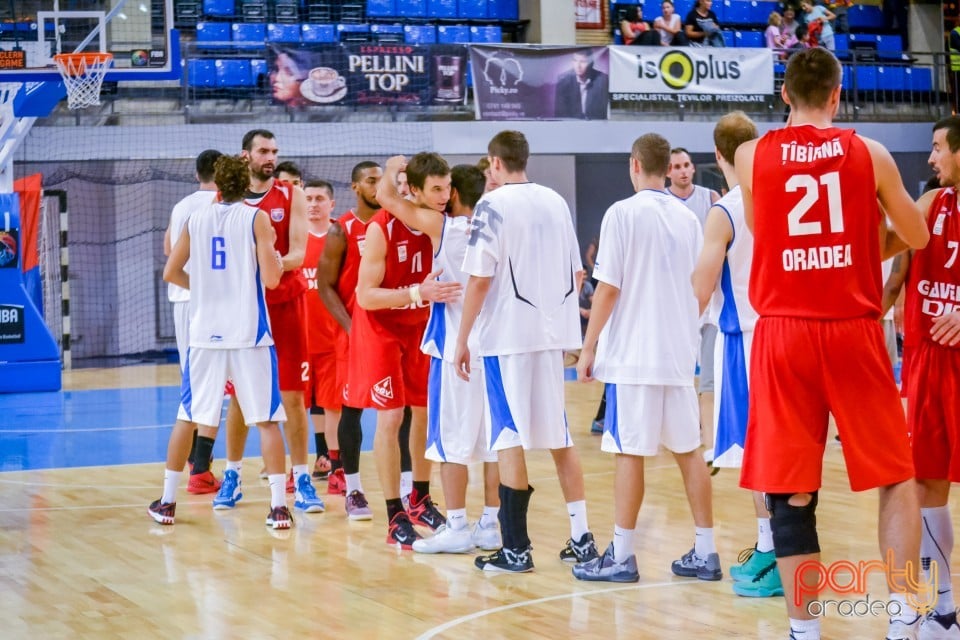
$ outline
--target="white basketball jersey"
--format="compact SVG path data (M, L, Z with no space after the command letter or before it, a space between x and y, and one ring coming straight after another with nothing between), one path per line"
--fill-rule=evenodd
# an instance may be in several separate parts
M705 187L698 185L694 185L693 192L686 198L682 198L673 194L668 188L668 192L695 214L700 224L702 230L705 224L707 216L712 205L712 191ZM701 318L700 325L711 324L716 324L718 315L720 311L720 305L718 296L715 292Z
M451 217L445 216L440 245L433 259L433 270L443 269L439 280L445 282L459 282L465 289L469 276L462 269L471 227L470 219L465 216ZM450 303L432 303L430 317L422 344L422 351L431 356L450 362L454 361L457 336L461 320L463 307L462 300ZM473 356L478 356L478 328L476 324L468 340L468 345Z
M216 192L199 190L179 201L172 210L169 225L171 248L176 245L184 227L194 211L204 209L214 201ZM173 302L188 302L190 298L190 290L168 283L168 301ZM189 260L183 269L189 274Z
M466 274L493 278L478 321L480 352L483 356L504 355L552 350L574 350L581 347L577 275L583 268L570 210L562 197L552 189L532 183L505 184L485 195L475 208L470 236L462 267Z
M620 292L608 322L600 334L594 371L596 378L608 383L683 386L693 386L699 339L698 306L691 279L703 242L702 231L696 217L673 197L658 190L642 190L630 198L613 204L603 217L594 274L597 280L617 288Z
M728 246L723 266L719 291L721 306L718 323L720 330L728 334L752 331L756 323L758 315L750 303L748 297L749 281L753 257L753 236L746 224L741 189L738 185L714 205L724 210L728 217L733 231L733 238Z
M210 204L206 210L195 212L188 221L192 270L190 277L191 294L190 305L190 347L233 349L272 345L273 343L256 252L256 243L253 228L257 209L242 202L229 204L219 203Z

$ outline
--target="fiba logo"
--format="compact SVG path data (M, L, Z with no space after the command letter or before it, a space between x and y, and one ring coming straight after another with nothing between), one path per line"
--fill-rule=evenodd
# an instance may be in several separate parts
M24 343L24 307L19 305L0 305L0 344L8 343Z
M9 231L0 231L0 268L11 268L17 265L18 244L17 239L13 232Z

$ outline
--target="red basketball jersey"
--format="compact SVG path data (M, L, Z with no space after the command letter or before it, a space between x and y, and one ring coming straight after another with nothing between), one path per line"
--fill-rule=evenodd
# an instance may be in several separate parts
M267 213L276 233L275 249L285 256L289 251L289 245L291 205L294 186L286 182L274 179L270 188L263 197L258 200L248 199L246 203L257 207ZM269 305L288 301L300 295L307 287L304 277L300 269L283 272L279 285L273 289L266 289L266 300Z
M410 229L386 210L381 209L370 221L371 225L375 224L381 228L386 239L387 246L384 275L380 287L388 289L408 288L420 284L431 271L433 252L431 238L425 234ZM425 326L429 316L429 302L411 303L401 307L368 312L374 322L388 328L394 325L412 325L421 324Z
M879 228L881 221L871 157L865 143L851 130L795 126L769 132L760 139L755 153L753 175L754 251L749 290L750 301L760 316L779 316L821 319L839 319L880 316L882 286Z
M909 328L914 344L930 340L930 332L935 318L960 310L960 219L956 188L943 188L932 202L928 215L928 224L930 239L926 247L914 253L909 267L905 303L905 323Z
M338 218L337 222L343 230L346 240L346 249L341 266L336 287L337 292L345 307L348 314L352 316L354 310L360 260L362 255L368 223L363 222L351 210Z
M320 236L310 233L308 237L304 262L302 269L307 285L306 306L305 304L306 318L307 344L308 352L312 354L330 352L334 351L335 331L338 325L323 303L317 290L318 265L325 245L326 235Z

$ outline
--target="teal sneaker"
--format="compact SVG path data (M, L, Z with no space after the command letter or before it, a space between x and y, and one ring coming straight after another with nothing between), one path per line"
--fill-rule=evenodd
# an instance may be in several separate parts
M734 593L739 596L746 597L770 597L783 596L784 592L782 582L776 562L774 560L765 567L750 581L744 581L734 582L732 586Z
M776 563L774 551L764 552L758 552L755 547L742 551L738 558L739 565L730 568L730 576L736 582L750 582L765 568L771 563Z

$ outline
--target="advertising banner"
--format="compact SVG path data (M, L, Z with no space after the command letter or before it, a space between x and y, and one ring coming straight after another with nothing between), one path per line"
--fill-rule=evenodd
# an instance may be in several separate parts
M467 49L460 45L352 44L348 45L330 45L271 47L268 53L270 91L274 102L297 108L328 105L401 105L464 104L466 92Z
M614 102L654 102L761 103L774 93L773 64L770 49L730 49L706 47L659 47L611 46L610 99Z
M606 47L520 47L485 45L472 45L470 51L474 95L477 117L483 120L574 119L604 119L608 118L610 58Z

